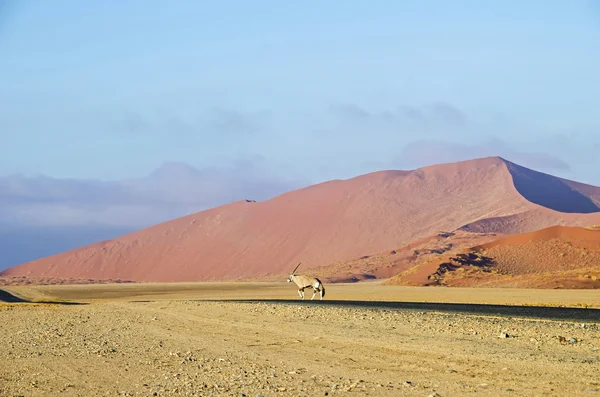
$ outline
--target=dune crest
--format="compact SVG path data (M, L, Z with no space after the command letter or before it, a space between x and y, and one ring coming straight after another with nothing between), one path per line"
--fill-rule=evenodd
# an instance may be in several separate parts
M384 251L433 234L440 230L475 229L501 233L520 233L558 224L581 226L600 223L600 212L591 213L600 196L600 188L560 179L523 168L497 156L460 162L430 166L410 171L384 171L367 174L346 180L335 180L292 191L262 202L242 200L163 223L114 239L20 265L3 271L0 275L57 278L117 279L141 281L208 281L231 280L262 276L268 274L284 274L301 261L305 270ZM522 186L529 180L545 192L542 197Z

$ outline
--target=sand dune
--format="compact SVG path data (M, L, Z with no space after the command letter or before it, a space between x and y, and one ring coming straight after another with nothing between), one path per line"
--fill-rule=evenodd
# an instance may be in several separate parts
M556 226L529 233L514 235L490 242L473 248L474 251L494 259L495 263L494 267L500 272L513 275L576 270L586 270L592 268L600 268L600 230L593 230L582 228Z
M13 267L0 274L6 276L30 276L52 278L118 279L142 281L214 281L258 277L270 274L283 274L301 261L305 270L381 252L439 232L461 230L478 232L511 233L526 232L556 224L582 226L600 223L598 208L600 188L576 183L526 169L498 157L492 157L455 163L430 166L411 171L384 171L363 175L347 180L335 180L292 191L263 202L240 201L153 226L115 239Z
M526 168L509 162L507 166L513 178L513 182L516 189L522 196L531 202L556 211L570 213L592 213L600 211L600 188L573 182L535 171Z
M387 281L387 285L424 285L510 287L533 288L600 288L600 229L574 227L554 226L532 232L507 236L480 244L462 252L455 250L428 260L422 261Z
M455 232L440 232L433 235L417 239L403 245L372 255L367 255L327 265L306 271L307 275L317 276L326 283L354 283L360 281L386 279L410 270L425 262L438 261L442 258L447 258L451 255L469 250L474 246L498 239L502 235L495 233L472 233L459 230ZM255 281L269 281L274 282L283 280L283 274L258 277ZM419 285L424 283L415 283Z

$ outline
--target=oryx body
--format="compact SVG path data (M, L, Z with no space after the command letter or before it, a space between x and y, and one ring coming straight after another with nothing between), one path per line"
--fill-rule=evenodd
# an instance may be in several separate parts
M287 280L287 282L294 282L298 287L298 293L301 299L304 300L304 289L309 288L313 288L313 294L311 300L313 300L318 291L320 295L320 300L322 300L325 295L325 289L321 281L317 278L304 276L305 275L295 275L294 273L300 264L299 264L290 275Z

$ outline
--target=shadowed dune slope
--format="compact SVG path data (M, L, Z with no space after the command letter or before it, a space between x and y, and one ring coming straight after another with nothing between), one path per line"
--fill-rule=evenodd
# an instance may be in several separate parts
M589 213L600 212L600 208L598 205L600 197L600 188L581 184L565 180L546 174L528 169L507 161L507 167L513 178L514 185L518 192L525 198L533 203L561 212L570 213Z
M600 214L564 213L535 204L536 197L523 197L515 187L513 165L498 156L455 163L430 166L411 171L381 171L345 180L335 180L292 191L263 202L239 201L160 224L118 238L27 263L8 269L0 274L45 277L102 279L106 278L142 281L207 281L228 280L289 272L301 260L304 270L383 251L435 233L441 230L450 231L460 228L495 228L494 232L504 233L506 228L520 233L555 224L587 225L600 222ZM596 189L582 184L575 194L564 192L564 184L545 179L544 174L520 171L544 188L549 195L557 188L556 196L569 201L578 194L594 202ZM592 208L588 201L579 198L579 203L550 202L553 208L565 208L570 211L589 212ZM505 219L511 222L489 221Z

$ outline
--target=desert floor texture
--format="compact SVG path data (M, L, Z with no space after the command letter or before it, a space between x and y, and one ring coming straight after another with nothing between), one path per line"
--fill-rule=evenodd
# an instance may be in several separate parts
M281 283L200 283L196 284L147 284L21 287L6 287L6 291L26 302L0 304L0 396L161 396L165 395L200 396L323 396L346 395L390 396L557 396L600 395L600 327L596 321L541 319L455 313L441 310L378 309L323 305L318 302L291 303L212 301L216 299L295 299L295 287ZM588 311L600 307L600 297L594 291L534 290L382 286L374 282L329 286L325 299L342 300L481 303L577 307L588 306Z

